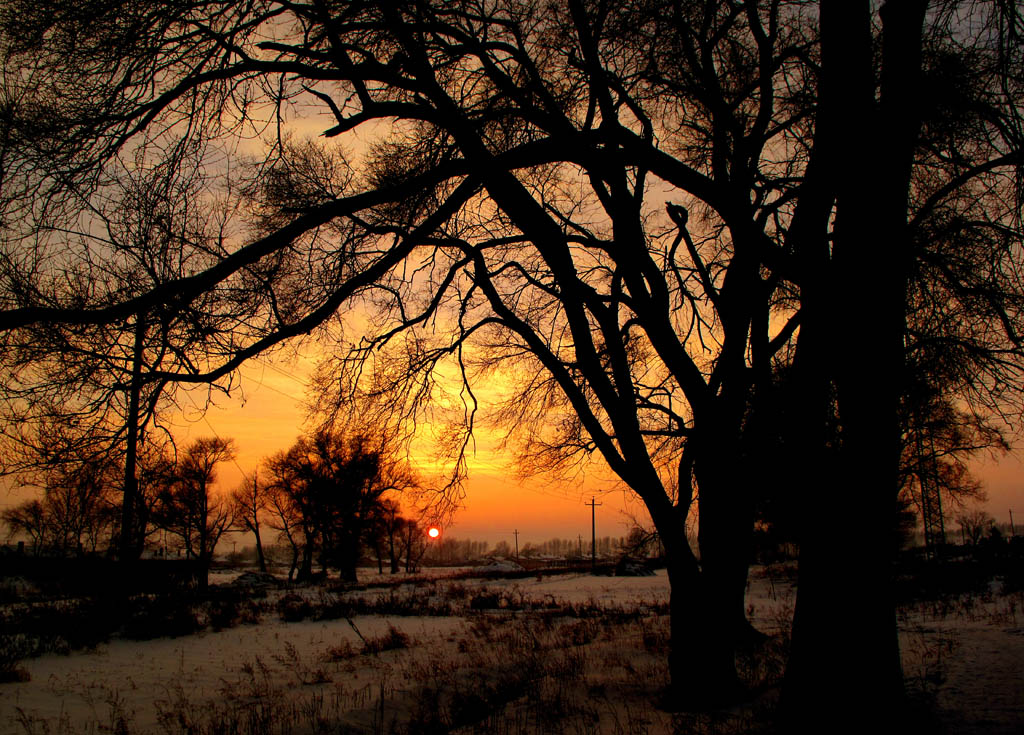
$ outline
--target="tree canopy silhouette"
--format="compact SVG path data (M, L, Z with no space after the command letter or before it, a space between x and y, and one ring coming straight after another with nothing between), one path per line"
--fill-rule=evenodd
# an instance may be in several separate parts
M139 313L198 311L215 346L182 370L153 369L142 380L217 381L258 353L316 329L333 338L346 314L359 308L366 334L337 346L328 376L340 401L360 390L379 398L390 421L412 427L445 406L455 490L479 415L478 387L494 374L511 383L498 414L536 469L563 469L595 455L644 500L666 549L672 590L672 691L677 701L709 705L741 694L733 653L748 631L742 604L758 479L775 459L764 452L775 365L793 360L798 374L787 455L804 507L840 520L827 529L807 512L801 523L801 581L787 696L798 725L836 707L865 723L900 696L893 606L884 591L849 602L846 590L884 587L899 474L900 420L908 354L942 356L948 391L980 411L996 409L1020 382L1021 19L1016 8L1000 2L748 2L661 0L640 3L510 2L115 2L85 6L49 0L4 6L2 326L5 356L37 326L123 325ZM111 171L130 158L147 166L178 146L201 143L205 196L230 202L227 219L180 243L198 256L173 277L138 291L82 287L114 257L99 243L69 254L62 246L69 220L88 233L98 224L88 205L109 188ZM686 543L684 520L694 504L699 508L699 555ZM864 527L877 541L855 553L849 540ZM463 387L443 397L441 376L453 374ZM827 432L835 416L842 430L838 447Z
M325 574L329 563L339 568L342 580L354 582L363 543L371 532L374 521L388 499L384 494L418 490L418 480L400 455L396 446L378 433L376 437L361 433L322 429L308 436L302 436L287 450L274 455L267 462L270 492L277 494L282 530L294 541L290 527L284 528L287 520L301 529L304 538L302 562L298 570L299 580L311 577L314 554L318 551Z
M171 533L179 539L187 557L197 559L201 570L200 584L204 587L208 584L208 572L217 545L224 534L230 530L234 520L234 509L230 498L213 493L217 465L234 459L236 452L233 440L216 437L200 437L187 445L175 465L172 480L159 496L153 513L155 524Z

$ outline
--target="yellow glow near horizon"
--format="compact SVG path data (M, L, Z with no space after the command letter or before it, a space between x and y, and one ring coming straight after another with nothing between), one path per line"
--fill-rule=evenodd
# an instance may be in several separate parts
M500 446L502 436L499 432L480 423L466 458L468 473L464 496L447 529L448 535L498 542L518 528L526 541L541 542L555 537L570 538L589 534L590 511L582 504L596 493L606 505L598 515L599 535L621 536L627 532L626 514L646 519L645 510L617 488L614 478L596 468L570 483L555 483L549 478L516 479L514 457ZM251 473L267 458L288 448L307 428L308 381L315 368L318 349L309 349L289 360L254 359L242 369L240 387L229 397L216 397L215 403L203 415L198 409L206 397L205 390L179 402L189 409L174 419L174 435L180 447L197 437L213 435L233 439L238 453L234 461L218 467L217 490L226 493L241 483L243 473ZM409 461L426 482L441 485L446 468L433 446L435 427L424 424L411 450ZM495 380L476 393L481 402L494 400L503 389Z

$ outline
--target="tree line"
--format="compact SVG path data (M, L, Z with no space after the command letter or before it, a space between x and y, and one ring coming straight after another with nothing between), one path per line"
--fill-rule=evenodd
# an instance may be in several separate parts
M81 6L64 0L14 0L1 8L3 79L0 115L3 245L0 267L5 467L23 467L70 423L88 427L89 444L124 448L123 529L136 524L136 445L185 383L229 392L244 361L314 334L330 348L319 375L317 403L331 418L359 412L405 440L429 428L450 468L440 496L457 504L480 422L502 429L521 472L566 478L599 461L644 502L666 555L671 589L671 697L676 706L708 707L747 697L736 667L736 652L757 636L746 617L744 595L754 524L770 515L799 545L799 591L783 697L788 728L813 732L836 710L849 714L837 727L863 731L904 705L890 573L894 518L927 480L969 489L962 459L1019 426L1024 375L1021 179L1024 146L1022 20L1019 5L991 0L747 0L415 2L252 2L152 0ZM132 557L131 534L122 533L121 555ZM698 517L696 549L685 532ZM848 542L866 529L870 544Z
M418 491L419 483L405 461L391 453L384 442L359 434L320 432L299 438L292 447L265 460L261 471L245 475L240 485L230 492L215 492L218 465L234 461L236 452L233 440L203 436L186 445L176 457L170 450L144 452L139 467L137 525L132 531L139 549L166 552L168 545L198 562L205 580L216 549L225 534L248 531L254 536L259 568L268 571L264 545L269 532L275 532L290 552L288 578L301 581L313 578L315 565L325 575L329 566L338 569L343 580L355 581L356 565L365 554L375 555L382 568L385 560L391 572L413 571L426 550L426 529L419 520L402 515L399 500ZM42 496L5 509L0 516L10 539L27 538L30 553L63 556L116 553L120 549L123 487L117 466L93 461L49 470L40 477Z

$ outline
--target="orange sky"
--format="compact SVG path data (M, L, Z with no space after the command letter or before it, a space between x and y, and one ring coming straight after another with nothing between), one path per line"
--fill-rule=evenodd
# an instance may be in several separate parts
M609 477L592 475L580 482L553 486L537 479L523 484L514 477L511 457L501 454L482 433L475 455L470 459L470 476L463 505L444 532L451 537L485 540L493 545L501 540L514 541L513 531L519 530L519 543L546 541L551 538L590 538L590 508L584 505L594 496L601 505L596 510L597 536L622 536L629 528L626 513L646 521L646 513L639 501L618 488ZM242 472L251 472L259 461L291 445L303 430L305 379L313 366L311 361L271 362L260 358L247 365L240 390L230 398L220 397L204 416L197 410L185 411L186 416L176 422L175 433L181 447L192 437L215 435L234 439L239 453L234 463L221 465L217 484L221 490L229 490L239 483ZM975 461L973 471L983 484L989 498L985 509L1000 522L1008 522L1011 508L1018 530L1024 527L1024 441L1013 454L996 460L986 455ZM25 493L0 490L0 508L25 500ZM954 509L948 509L947 530L955 534ZM179 403L188 408L190 399L182 397ZM196 393L196 401L200 404L206 394ZM9 482L2 482L0 488L9 487Z
M584 504L596 497L597 536L623 536L629 528L627 513L646 521L646 514L638 500L627 496L608 476L591 476L576 484L554 486L542 480L522 482L515 478L511 460L494 447L482 431L474 455L469 459L470 475L462 508L456 512L445 534L452 537L485 540L493 544L503 539L513 544L513 531L519 530L519 543L539 542L554 538L590 539L592 510ZM242 391L228 399L222 398L202 416L196 411L177 423L174 433L181 447L194 437L215 435L234 439L238 450L236 461L219 467L217 485L226 491L239 483L242 472L251 472L262 459L289 447L303 430L304 418L305 379L314 366L308 360L288 363L256 359L244 371ZM187 407L191 403L186 397L178 402ZM196 404L206 396L196 393Z
M559 538L590 537L590 508L584 505L594 495L602 505L597 508L597 535L623 536L628 530L627 513L646 521L646 513L639 501L616 486L607 475L590 477L579 483L557 486L537 480L521 484L514 476L511 457L490 446L484 433L470 462L470 476L462 509L456 513L446 533L454 537L486 540L493 544L502 539L513 541L512 531L519 530L520 543ZM235 439L239 452L235 464L222 467L218 485L226 489L238 483L242 471L250 472L261 459L288 447L301 432L304 419L305 378L312 368L312 362L273 363L258 359L247 368L243 380L244 404L241 394L209 410L205 417L179 427L178 439L214 434ZM1008 522L1010 509L1014 510L1014 520L1024 529L1024 462L1024 447L1019 447L1015 453L997 460L985 455L975 461L973 471L983 483L989 499L986 508L999 522ZM947 518L947 529L955 531L955 520Z

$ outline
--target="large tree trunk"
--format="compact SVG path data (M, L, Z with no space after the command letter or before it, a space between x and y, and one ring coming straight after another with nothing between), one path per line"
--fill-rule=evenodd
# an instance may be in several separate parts
M255 538L259 568L261 572L266 573L267 571L267 567L265 555L261 540L260 528L258 523L255 523L252 528Z
M666 500L664 506L651 509L652 518L665 547L670 590L670 639L669 660L670 682L663 704L667 709L707 709L733 702L743 695L735 667L735 633L734 618L723 618L718 614L726 605L727 594L719 578L703 573L686 539L684 521L677 509L671 507Z
M792 732L864 732L901 710L903 687L891 583L891 525L895 511L900 440L899 405L902 388L904 307L909 249L906 232L909 179L916 130L912 105L916 74L919 69L924 0L884 5L882 107L876 112L870 25L870 5L866 1L822 4L823 88L819 124L832 126L835 148L832 158L837 210L832 270L810 268L803 287L811 289L811 302L804 301L813 339L808 339L811 371L829 371L834 380L841 431L833 461L818 478L805 474L805 509L802 527L798 597L784 699L789 728ZM806 383L818 385L817 395L805 394L808 421L826 398L827 381L808 373ZM810 457L824 457L821 446L808 448Z
M716 406L714 412L717 416L710 425L706 424L700 449L695 458L694 473L699 489L699 542L701 578L710 617L723 625L724 644L734 651L759 637L747 619L745 609L746 588L752 550L754 513L754 480L748 471L750 458L745 456L740 429L742 413L740 407Z
M346 528L342 531L339 545L340 557L338 561L341 581L354 583L358 581L357 576L357 566L359 558L361 532L357 529Z
M390 571L391 574L397 574L400 570L401 552L399 548L396 548L395 536L398 531L392 527L389 531L389 549Z
M310 532L304 531L305 542L303 546L301 563L297 573L297 580L301 582L311 580L313 575L312 569L315 546L315 536Z
M137 538L137 508L138 502L137 453L139 434L139 417L142 382L143 352L146 326L143 314L136 316L133 351L133 360L131 380L129 387L129 407L126 422L127 433L120 536L119 541L118 554L121 561L128 563L134 562L141 556L142 544ZM144 538L145 528L139 532Z

